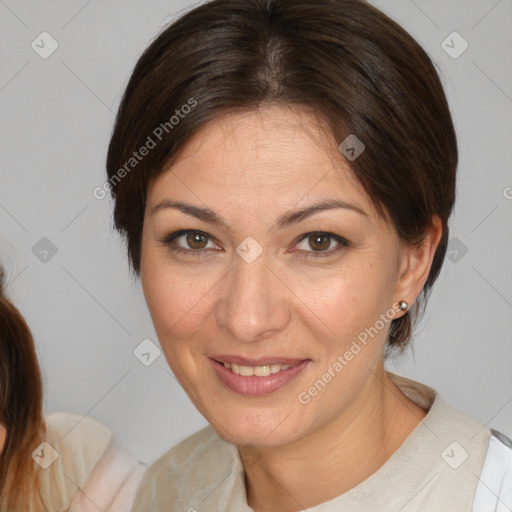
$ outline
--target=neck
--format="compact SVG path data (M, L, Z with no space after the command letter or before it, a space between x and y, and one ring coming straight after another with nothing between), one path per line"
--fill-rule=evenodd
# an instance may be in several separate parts
M425 416L426 412L405 396L386 374L382 363L367 382L364 388L348 410L329 424L290 445L262 449L260 459L257 464L246 468L246 484L248 505L256 512L299 511L318 505L348 491L366 479L381 467L398 448ZM311 485L311 482L322 482L322 485Z

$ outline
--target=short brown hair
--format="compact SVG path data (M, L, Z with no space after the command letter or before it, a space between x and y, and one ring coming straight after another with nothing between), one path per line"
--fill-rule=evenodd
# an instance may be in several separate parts
M146 49L135 66L119 108L107 156L108 184L115 202L114 226L126 239L130 264L135 274L140 275L141 241L148 182L170 166L189 139L208 122L232 112L256 110L262 104L296 105L310 108L325 121L335 140L340 143L350 134L355 134L365 145L365 151L349 165L381 216L392 223L401 238L411 244L421 244L434 215L441 217L443 231L423 293L407 313L391 323L387 348L405 348L421 305L425 306L431 288L441 269L448 242L448 221L455 199L455 180L458 157L456 137L448 105L439 77L429 56L405 30L376 8L360 0L213 0L191 10L169 25ZM134 152L151 143L157 143L140 159L134 160Z

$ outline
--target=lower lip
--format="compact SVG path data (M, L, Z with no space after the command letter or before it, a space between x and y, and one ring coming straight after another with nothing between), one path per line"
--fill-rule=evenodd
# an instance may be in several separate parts
M214 360L210 359L220 381L231 390L240 394L248 396L261 396L271 394L284 387L309 365L310 360L305 360L293 367L265 377L249 376L241 376L224 367L224 365Z

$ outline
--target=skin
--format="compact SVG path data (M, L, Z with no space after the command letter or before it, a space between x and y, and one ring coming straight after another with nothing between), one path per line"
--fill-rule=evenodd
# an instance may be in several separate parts
M193 403L223 438L239 446L245 469L248 504L257 512L302 510L328 500L354 487L381 467L427 413L403 395L384 372L383 351L390 322L306 405L299 402L298 394L308 390L350 346L354 338L400 300L413 303L425 283L442 230L437 216L421 248L403 244L393 227L377 216L369 199L324 125L308 111L273 105L250 113L231 114L206 125L186 146L178 159L149 185L142 240L141 281L152 319L167 361ZM219 381L208 359L213 354L232 354L251 358L274 355L312 360L294 380L273 394L256 397L236 394ZM277 217L325 199L340 199L361 208L367 215L341 208L321 211L281 230L275 227ZM231 229L198 219L173 208L151 210L164 199L186 202L218 213ZM179 229L200 230L209 236L190 246L185 235L173 243L194 253L176 254L161 240ZM327 256L318 256L318 245L302 235L315 231L328 232L346 238L351 244L332 253L339 243L333 238L322 246ZM250 265L237 254L236 247L249 235L263 247L263 253ZM323 486L311 486L314 481L323 481Z
M7 433L7 431L4 425L0 424L0 455L2 452L5 444Z

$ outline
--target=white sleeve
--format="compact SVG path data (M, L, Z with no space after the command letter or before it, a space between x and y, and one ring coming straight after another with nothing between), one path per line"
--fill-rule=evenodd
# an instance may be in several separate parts
M498 502L496 512L508 512L512 511L512 469L510 469L504 474L504 478L500 490L498 498Z
M508 512L512 511L512 441L507 437L497 431L491 430L488 449L474 499L472 512Z
M129 512L139 483L147 466L140 462L127 452L120 448L116 443L112 441L89 475L84 485L77 491L68 512L106 512Z

